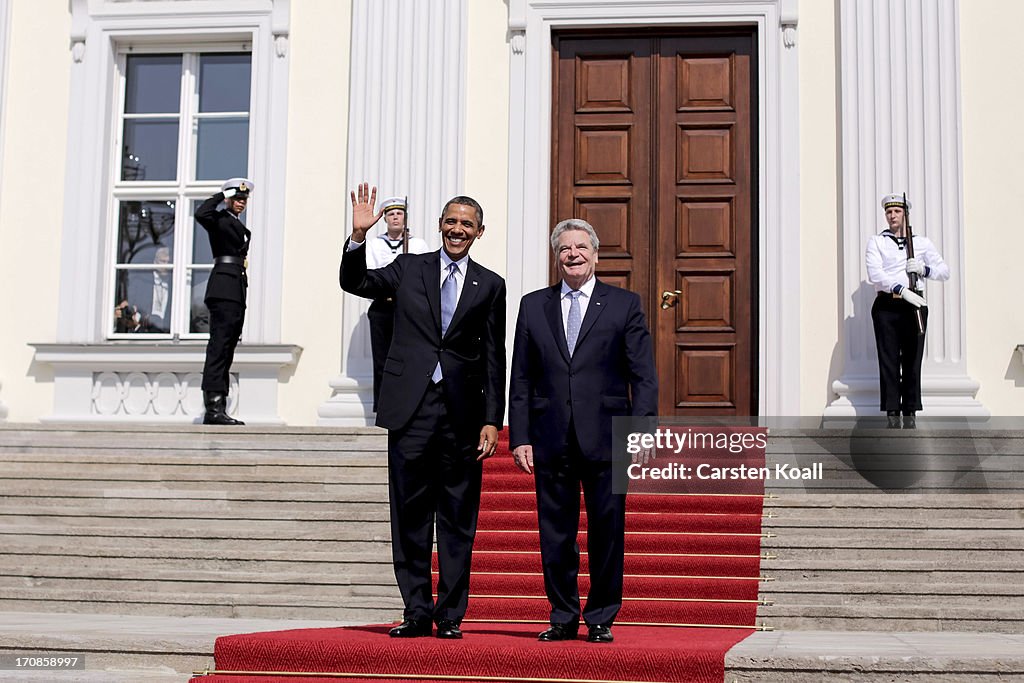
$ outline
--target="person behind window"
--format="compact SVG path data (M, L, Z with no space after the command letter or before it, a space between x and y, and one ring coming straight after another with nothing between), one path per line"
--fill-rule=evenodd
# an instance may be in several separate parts
M115 306L115 331L122 333L169 333L170 327L171 271L166 269L156 268L152 270L138 270L126 271L127 279L126 298ZM170 263L170 249L165 246L159 246L154 253L153 263L157 265L166 265Z
M208 233L214 263L208 283L204 300L209 311L210 336L207 346L202 382L205 410L203 424L228 425L240 425L244 423L229 416L226 410L231 364L242 331L246 306L247 278L247 256L251 233L239 219L239 215L245 210L250 193L254 187L252 182L245 178L232 178L224 183L221 190L202 203L195 211L195 219ZM226 208L218 209L222 201Z
M400 254L405 252L407 216L406 199L395 197L383 200L381 209L387 230L367 242L366 260L368 269L379 269L391 264ZM385 361L392 341L394 324L395 303L392 297L382 297L373 300L367 312L370 331L374 376L373 381L373 410L377 412L380 389ZM424 239L409 235L407 253L414 254L426 253L429 249Z

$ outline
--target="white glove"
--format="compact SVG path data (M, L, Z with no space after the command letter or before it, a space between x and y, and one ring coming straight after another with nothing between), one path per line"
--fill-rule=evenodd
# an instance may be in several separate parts
M926 300L920 295L908 287L904 287L900 292L900 296L906 301L917 308L927 305Z
M237 193L237 189L233 188L230 188L223 191L224 199L228 199L232 197Z
M922 260L914 256L914 258L907 259L905 269L908 274L917 274L923 277L926 269Z

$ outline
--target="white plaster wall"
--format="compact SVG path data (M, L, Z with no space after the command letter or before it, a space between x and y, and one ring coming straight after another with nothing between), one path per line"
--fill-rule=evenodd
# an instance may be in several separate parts
M318 407L331 393L326 382L338 373L341 355L342 299L338 273L346 214L351 208L346 167L349 90L351 0L303 0L291 4L289 107L285 252L281 341L304 347L296 371L282 375L279 404L280 416L290 425L314 425Z
M986 0L982 2L960 0L960 19L964 184L966 322L968 327L967 362L969 373L982 384L977 398L995 415L1024 415L1024 364L1015 346L1024 343L1024 307L1021 303L1021 264L1024 259L1024 230L1021 226L1021 198L1024 194L1024 138L1019 125L1024 116L1024 93L1018 88L1020 28L1024 23L1024 4L1016 0Z
M46 342L55 339L58 302L60 251L71 57L69 49L70 19L66 2L39 2L35 0L14 0L10 16L3 168L0 190L0 311L4 311L0 335L0 380L3 384L3 400L9 411L9 421L34 421L53 410L52 375L48 369L34 366L31 342Z
M506 275L507 236L509 231L521 232L520 226L507 226L507 215L509 76L509 48L507 37L508 10L504 0L473 0L468 6L467 96L464 192L479 201L485 212L485 235L473 247L473 258L501 275ZM518 309L518 301L509 307L513 316Z
M833 2L801 2L797 40L800 51L800 239L799 246L801 263L800 320L801 377L791 379L800 382L800 410L803 415L820 415L832 397L831 384L842 372L843 360L839 294L841 288L839 258L840 239L838 159L838 83L836 9Z

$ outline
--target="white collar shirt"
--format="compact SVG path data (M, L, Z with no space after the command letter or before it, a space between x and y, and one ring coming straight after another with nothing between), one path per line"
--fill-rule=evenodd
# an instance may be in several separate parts
M442 248L440 251L440 279L442 289L445 280L448 275L449 264L456 263L455 277L456 281L456 306L460 298L464 288L466 273L469 262L468 254L457 261L452 260Z
M580 288L581 295L578 298L580 306L581 321L585 320L587 311L596 283L596 277L592 275ZM572 290L563 279L560 293L561 301L561 314L563 325L563 331L568 330L568 318L571 301L569 294Z

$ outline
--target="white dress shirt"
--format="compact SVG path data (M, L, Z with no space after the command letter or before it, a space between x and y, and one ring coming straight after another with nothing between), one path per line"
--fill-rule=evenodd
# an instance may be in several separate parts
M888 229L871 237L868 242L865 256L868 280L878 292L891 292L896 285L909 286L909 279L906 269L907 255L904 238L896 238ZM943 281L949 279L950 273L948 266L944 261L932 242L926 237L914 234L913 241L915 256L927 266L927 279ZM919 287L926 278L921 274L919 281Z
M580 288L581 295L578 298L580 306L581 322L585 319L588 306L596 284L596 277L592 275ZM563 325L563 333L567 335L568 325L568 318L571 302L571 298L569 294L572 290L563 279L561 290L561 314Z
M453 261L442 248L440 251L440 280L442 289L445 280L448 275L448 268L451 263L456 263L455 280L456 278L456 308L461 297L465 282L466 272L469 260L468 255L464 256L459 261Z

